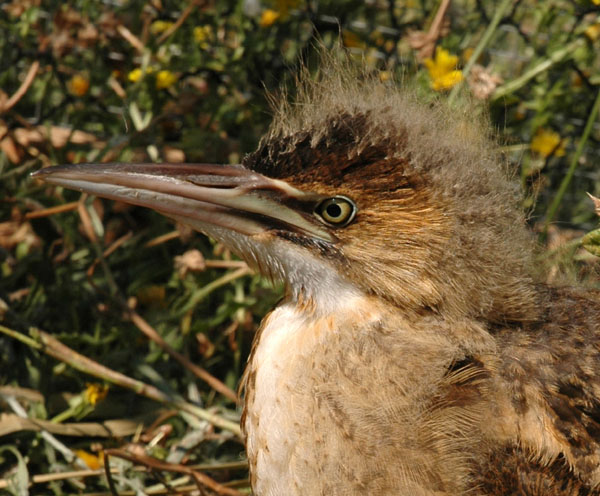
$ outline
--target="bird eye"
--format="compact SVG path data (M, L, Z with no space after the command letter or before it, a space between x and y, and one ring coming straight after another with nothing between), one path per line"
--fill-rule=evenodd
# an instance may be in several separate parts
M337 196L323 200L317 205L315 212L319 217L327 223L339 227L343 227L349 224L354 218L357 212L357 208L353 201L346 197L342 196Z

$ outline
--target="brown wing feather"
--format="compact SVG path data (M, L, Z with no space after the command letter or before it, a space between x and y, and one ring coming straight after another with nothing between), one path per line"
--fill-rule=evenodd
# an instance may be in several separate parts
M600 495L600 291L568 288L560 289L546 289L548 303L543 321L519 330L503 328L497 331L500 361L486 366L493 370L492 389L495 393L501 428L490 427L492 443L489 459L481 468L480 484L488 488L489 495L512 494L535 495Z
M499 448L491 452L489 458L478 468L477 481L478 492L487 496L507 496L511 495L528 496L590 496L597 495L597 491L592 491L580 480L574 477L564 458L559 458L548 466L532 460L530 455L522 449L513 447L514 448Z

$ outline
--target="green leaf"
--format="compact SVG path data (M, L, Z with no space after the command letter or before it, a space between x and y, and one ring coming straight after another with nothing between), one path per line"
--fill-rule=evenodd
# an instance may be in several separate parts
M9 477L9 485L7 489L16 496L28 496L29 475L26 463L20 452L13 446L5 446L0 448L0 452L5 451L10 451L17 459L17 470L13 475Z
M596 256L600 256L600 228L587 233L582 239L582 246L589 252Z

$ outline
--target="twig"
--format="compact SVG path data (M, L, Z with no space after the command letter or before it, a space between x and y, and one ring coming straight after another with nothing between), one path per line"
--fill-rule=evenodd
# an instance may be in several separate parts
M443 21L449 6L451 0L442 0L440 6L428 31L428 35L436 40L439 36Z
M98 469L94 470L88 469L89 470L65 471L67 472L52 473L33 475L30 480L30 484L39 484L75 478L83 478L97 476L104 474L104 469ZM0 489L6 489L9 485L9 481L5 479L0 479ZM112 473L118 473L118 469L112 469Z
M144 246L147 247L152 247L157 246L171 240L176 239L180 236L180 232L177 230L175 230L157 237L147 242Z
M554 64L559 62L572 53L585 42L580 38L573 41L563 48L555 51L546 59L519 77L509 82L502 86L498 87L491 97L492 101L497 100L519 89L525 85L539 74L550 68Z
M110 455L104 449L104 469L107 482L112 496L118 496L118 493L112 477L112 471L110 465Z
M0 325L0 331L30 346L35 349L40 350L82 372L133 391L141 395L174 408L185 411L210 423L217 427L230 431L239 437L241 432L238 424L222 418L205 409L179 399L175 399L164 393L155 387L115 371L95 361L76 352L40 329L32 328L31 332L36 339L32 339L10 328Z
M46 430L42 429L40 433L43 439L57 451L61 453L66 460L70 463L74 462L78 465L85 467L85 462L78 457L73 451L60 441L56 437ZM3 395L4 399L16 415L27 420L29 418L26 411L24 409L19 403L14 396L7 395Z
M133 236L133 232L131 230L116 240L102 253L102 258L104 259L108 257ZM88 269L86 273L87 277L92 277L97 266L103 260L99 257L97 257Z
M161 44L178 29L183 23L188 16L192 13L194 9L207 2L201 0L193 0L187 7L180 16L175 23L171 26L157 39L157 43Z
M546 233L550 223L554 218L562 201L564 195L571 181L586 143L587 142L600 108L600 86L596 98L589 115L583 133L571 161L569 168L558 189L548 210L544 225L544 233Z
M48 208L33 211L25 213L25 219L30 219L46 217L57 214L72 211L78 208L79 203L80 202L76 201Z
M505 12L514 0L502 0L502 1L496 10L492 19L488 27L485 32L462 71L463 76L463 80L458 84L453 87L448 99L451 103L455 99L462 85L462 82L466 80L471 69L476 62L483 51L487 46L491 39Z
M234 402L237 402L237 395L221 381L208 372L207 370L192 363L189 359L172 348L147 321L142 318L138 313L133 310L129 310L129 316L134 325L152 341L165 351L172 357L215 390ZM119 238L108 248L102 253L102 259L98 257L88 269L87 276L91 277L96 267L101 261L109 256L115 251L132 236L132 232L128 232L123 236ZM244 268L247 268L246 264L242 262ZM76 203L77 207L82 204Z
M127 241L133 236L133 232L129 230L126 234L120 237L111 244L103 253L103 257L106 258L108 257L124 244Z
M24 96L33 82L38 71L40 66L40 61L34 61L30 67L26 76L19 88L17 90L6 102L0 109L0 113L10 110L13 106L17 104L20 99Z
M113 90L120 98L125 99L127 98L127 94L126 92L116 78L111 76L107 81L108 84Z
M242 461L229 462L201 464L188 465L192 469L202 471L207 471L232 470L248 470L248 463L246 459Z
M5 173L0 175L0 181L8 178L12 176L16 176L20 175L25 171L37 165L37 160L28 160L22 165L10 169ZM28 147L27 150L28 153L40 159L45 165L47 157L41 154L36 149L32 147ZM32 153L30 152L30 148L36 151Z
M417 50L417 57L420 61L433 55L435 45L440 35L444 18L450 5L451 0L441 0L441 1L435 16L427 32L425 33L419 31L409 34L409 42L412 47ZM388 3L391 7L392 2ZM393 7L389 10L393 11Z
M144 494L148 496L161 496L159 495L173 496L173 492L164 487L160 489L150 489L144 488ZM179 496L190 493L194 493L194 496L198 495L198 488L196 484L192 485L178 486L176 495ZM115 493L109 492L95 492L91 493L78 493L82 496L114 496ZM118 496L139 496L140 492L133 490L123 490L118 492ZM189 481L189 477L186 476L188 481Z
M246 262L233 260L205 260L205 266L208 268L227 268L225 269L234 268L248 268Z
M93 224L89 213L86 208L84 201L86 195L78 202L77 207L78 212L85 233L88 238L92 243L97 244L98 240L96 233L93 227Z
M172 357L215 390L236 403L238 397L232 390L219 380L204 369L192 363L189 359L172 348L156 331L153 327L149 324L136 312L132 310L130 313L130 319L142 333L155 343Z
M178 315L182 315L193 309L199 302L215 290L222 286L231 282L239 278L252 273L252 271L246 266L225 275L215 280L193 293L190 299L178 313Z
M243 496L243 493L220 484L210 477L204 474L184 465L168 463L146 455L134 455L122 449L108 449L104 451L105 456L116 456L127 460L137 464L142 464L153 470L167 471L185 474L193 477L196 482L210 489L220 495L227 496ZM104 467L109 467L107 462Z
M119 25L116 29L121 36L127 41L141 54L143 54L145 50L145 46L144 45L139 38L134 35L129 29L122 25Z
M23 334L12 329L6 327L0 324L0 332L13 338L19 341L33 349L40 350L44 347L37 341Z
M108 420L101 422L73 422L57 424L47 420L24 418L15 414L7 413L0 413L0 437L19 432L28 431L38 432L44 430L56 435L62 436L85 437L123 437L135 433L142 421L122 419ZM0 393L0 396L6 396L10 393Z

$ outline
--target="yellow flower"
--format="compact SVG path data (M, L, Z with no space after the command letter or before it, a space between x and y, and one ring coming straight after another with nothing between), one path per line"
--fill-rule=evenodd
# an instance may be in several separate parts
M151 33L155 35L160 34L166 31L172 27L174 23L170 21L158 20L156 21L155 21L151 24L150 29Z
M534 152L545 158L551 155L560 156L565 156L565 148L566 140L560 138L559 134L553 131L540 128L537 131L531 142L530 148Z
M269 27L280 17L280 13L271 9L267 9L262 12L259 24L262 27Z
M129 81L134 83L138 81L142 78L143 74L143 72L141 68L136 68L128 73L128 79ZM156 69L156 67L152 67L148 66L145 71L146 74L150 74L154 72Z
M350 48L364 48L365 44L362 41L357 34L347 30L342 30L342 38L344 46Z
M101 468L104 464L104 460L101 451L98 457L97 456L84 450L74 450L77 457L84 461L84 462L89 468L93 470L97 470Z
M387 40L384 45L384 49L388 52L391 53L396 47L396 42L392 40Z
M142 76L142 71L139 67L135 69L128 73L128 79L129 81L134 83L138 81Z
M383 70L379 72L379 78L381 82L386 82L390 80L392 76L391 72L389 71Z
M84 401L91 405L95 405L105 399L109 389L107 385L103 385L96 383L86 383L86 389L83 394Z
M423 61L426 67L432 80L431 85L435 91L447 90L451 88L463 79L462 71L456 69L458 61L458 57L449 53L448 51L438 46L436 49L435 59L427 58Z
M600 0L592 0L592 4L593 3L596 5L600 5Z
M166 70L162 70L157 73L156 78L156 89L165 89L171 87L177 80L177 76L170 71Z
M597 40L600 36L600 23L596 23L589 26L585 29L584 33L587 38L592 42Z
M199 44L200 48L205 49L209 47L208 42L212 37L212 28L209 24L205 26L196 26L193 30L193 34L195 41Z
M73 76L68 83L68 88L70 92L74 95L79 97L84 96L87 92L89 88L90 84L89 79L82 75L78 74Z

